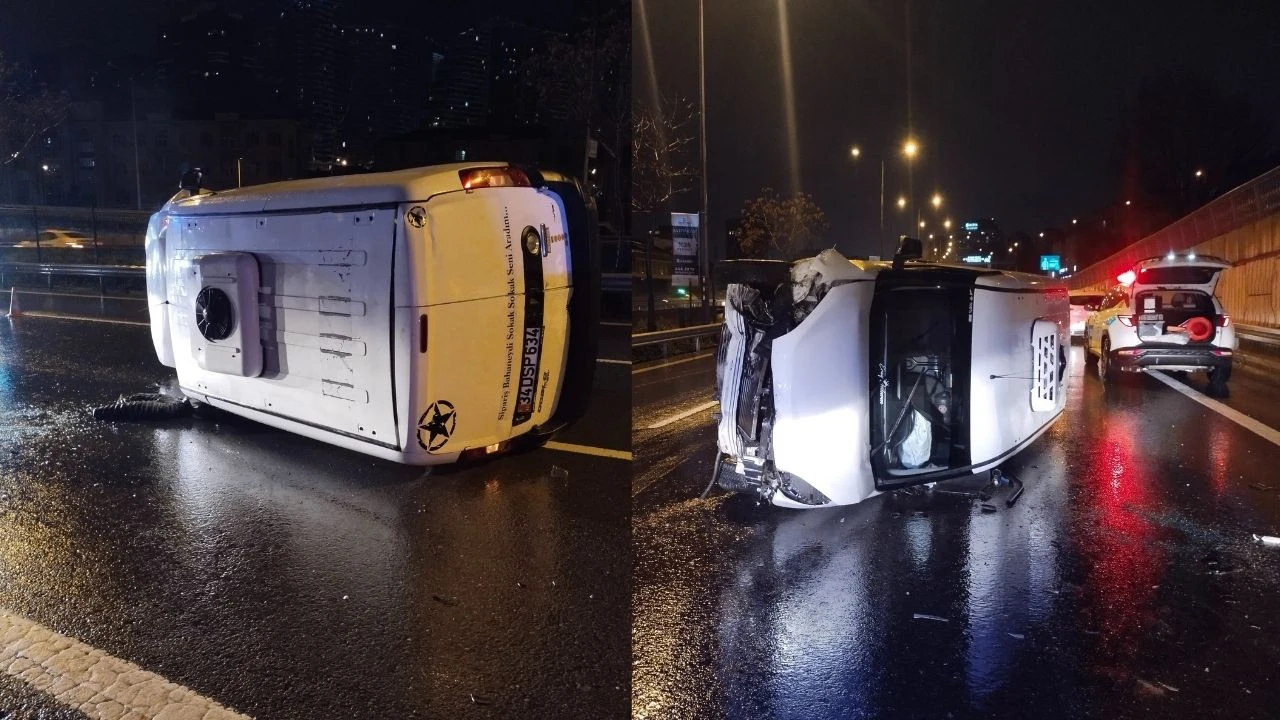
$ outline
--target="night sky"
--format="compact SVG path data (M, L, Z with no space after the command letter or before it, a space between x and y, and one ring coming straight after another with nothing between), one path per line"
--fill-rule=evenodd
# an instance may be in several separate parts
M935 189L945 196L944 213L954 220L993 216L1005 231L1034 231L1101 208L1119 194L1114 147L1123 106L1142 78L1168 71L1197 71L1225 91L1243 93L1273 120L1280 117L1280 40L1280 3L1030 2L1023 0L912 0L913 128L923 148L914 171L917 202L923 204ZM879 161L875 153L886 154L886 224L889 237L908 228L892 202L908 188L905 167L898 149L908 130L904 3L899 0L791 0L787 6L794 89L800 189L813 195L832 223L827 239L849 253L875 253L879 208ZM724 222L763 186L789 191L792 177L777 0L706 0L707 95L712 238L723 238ZM695 0L633 0L635 13L646 13L659 93L697 98L697 5ZM635 99L650 103L655 89L647 63L642 20L634 21ZM852 162L848 149L856 142L864 150L860 163ZM696 210L698 199L691 194L678 210Z
M152 0L0 0L0 48L16 55L57 47L64 42L74 44L87 43L108 51L115 47L122 53L150 54L155 52L158 25L180 15L184 7L196 7L200 2L171 2ZM469 23L490 15L499 15L550 29L562 27L592 0L560 0L532 3L522 0L424 0L417 2L402 0L336 0L346 15L373 22L411 24L428 34L446 38ZM223 5L243 12L247 17L290 3L286 0L230 0Z

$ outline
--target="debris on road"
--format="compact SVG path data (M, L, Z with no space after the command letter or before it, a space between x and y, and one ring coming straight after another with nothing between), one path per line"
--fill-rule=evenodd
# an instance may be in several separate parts
M438 595L434 594L431 596L433 600L438 602L447 606L455 606L459 603L456 598L448 598Z
M949 622L949 619L940 616L921 613L913 613L913 619L921 619L942 622Z
M1254 541L1270 547L1280 547L1280 537L1253 534Z
M195 409L184 397L176 397L155 393L137 393L127 396L121 395L114 404L93 408L92 414L95 419L105 421L167 420L187 416Z

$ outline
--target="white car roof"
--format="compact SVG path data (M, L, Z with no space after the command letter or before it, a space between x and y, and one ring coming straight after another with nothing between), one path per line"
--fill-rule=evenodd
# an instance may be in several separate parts
M497 162L475 162L431 166L386 172L303 179L265 184L199 195L175 201L169 211L178 216L245 213L330 207L390 204L427 199L434 195L463 189L458 171L475 168L504 167L509 163Z

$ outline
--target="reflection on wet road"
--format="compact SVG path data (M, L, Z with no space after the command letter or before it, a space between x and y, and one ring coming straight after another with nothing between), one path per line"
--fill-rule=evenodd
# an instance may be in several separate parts
M460 470L434 472L383 462L211 410L180 421L112 425L91 420L87 410L124 392L149 391L173 375L155 362L147 328L29 317L0 323L0 607L130 662L246 714L261 718L382 717L622 717L629 706L628 461L542 449ZM600 363L590 417L565 442L626 451L630 426L615 404L629 401L629 367Z
M636 431L633 708L636 718L1085 717L1274 717L1280 698L1280 551L1253 543L1252 533L1280 534L1280 490L1255 489L1279 484L1280 448L1154 380L1142 376L1123 387L1107 388L1086 372L1076 347L1067 413L1041 440L1003 467L1027 484L1016 506L984 513L977 501L936 491L899 493L845 508L791 512L718 492L699 502L715 452L711 408L657 430ZM709 360L634 375L635 418L675 415L708 400L715 371ZM1233 403L1277 401L1280 391L1239 373L1233 380Z

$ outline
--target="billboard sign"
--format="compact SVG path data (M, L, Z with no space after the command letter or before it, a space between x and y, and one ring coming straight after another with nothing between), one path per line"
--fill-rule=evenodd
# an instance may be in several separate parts
M673 286L699 285L699 277L698 266L700 237L699 228L699 215L695 213L672 213L672 271L671 282Z

